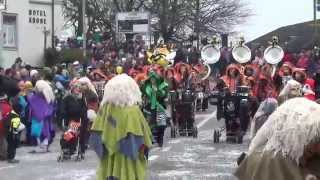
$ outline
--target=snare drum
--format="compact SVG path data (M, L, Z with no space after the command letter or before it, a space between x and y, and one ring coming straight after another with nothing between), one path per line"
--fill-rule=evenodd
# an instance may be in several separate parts
M181 101L183 100L183 91L180 89L179 88L176 92L177 98L176 100Z
M237 89L237 95L240 96L244 97L248 97L250 93L250 88L247 86L238 86Z

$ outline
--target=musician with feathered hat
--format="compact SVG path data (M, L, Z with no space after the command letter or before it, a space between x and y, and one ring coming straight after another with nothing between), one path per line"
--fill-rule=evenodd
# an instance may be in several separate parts
M231 64L227 67L225 75L221 77L225 84L231 92L235 92L237 86L238 86L242 85L243 81L243 77L241 73L240 67L238 65L234 64Z

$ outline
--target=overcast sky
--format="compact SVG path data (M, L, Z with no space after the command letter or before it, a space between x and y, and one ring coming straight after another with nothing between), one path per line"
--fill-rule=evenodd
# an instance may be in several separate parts
M283 26L289 25L311 20L313 19L313 0L246 0L249 4L249 6L252 10L254 14L251 18L249 18L246 24L242 25L238 28L239 32L243 32L245 36L247 41L251 40L264 34L271 31ZM320 17L320 13L318 13L318 17Z

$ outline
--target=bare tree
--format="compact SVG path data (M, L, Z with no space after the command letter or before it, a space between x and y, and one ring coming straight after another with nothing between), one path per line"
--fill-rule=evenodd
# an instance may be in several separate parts
M167 41L174 37L179 38L185 39L187 34L198 31L204 34L213 33L227 33L232 31L233 26L243 22L251 15L250 11L245 3L241 0L169 0L152 0L151 4L148 8L149 11L154 13L159 19L158 25L156 29L161 33L165 41Z
M115 17L117 12L130 11L137 10L142 6L142 2L138 0L87 0L86 5L87 6L86 10L86 14L88 21L88 32L95 30L93 29L107 30L111 31L114 29L115 21ZM77 0L64 0L63 3L64 10L63 11L64 16L67 18L68 22L74 26L77 36L80 36L82 33L82 12L81 10L82 6L81 1Z
M251 11L247 8L247 4L240 0L196 0L192 3L189 3L189 9L190 9L188 17L189 21L188 25L194 29L199 28L200 32L211 33L228 33L232 31L232 27L238 24L242 23L251 15ZM198 1L200 6L198 10L199 14L197 14L197 10L196 3ZM195 24L199 21L198 25Z
M153 13L153 16L157 17L159 20L157 25L154 30L161 32L160 33L163 37L165 41L167 41L176 36L179 35L183 34L183 30L184 31L186 26L185 26L188 19L188 8L187 4L193 0L187 0L183 1L179 0L151 0L153 1L149 1L149 5L145 7L148 10Z
M87 12L89 31L91 31L97 28L104 30L115 30L115 17L117 12L137 11L144 9L151 12L152 17L155 17L159 19L158 23L153 28L161 34L166 42L167 41L173 38L185 38L191 32L200 32L205 34L210 33L227 33L231 31L233 26L245 21L248 16L250 16L250 11L242 0L87 0ZM79 0L64 0L64 14L75 28L77 35L82 34L81 4Z
M82 17L81 5L81 1L75 0L65 0L67 1L63 1L63 13L65 18L67 18L68 22L69 23L74 27L75 31L75 32L77 36L82 34L82 20L81 15Z

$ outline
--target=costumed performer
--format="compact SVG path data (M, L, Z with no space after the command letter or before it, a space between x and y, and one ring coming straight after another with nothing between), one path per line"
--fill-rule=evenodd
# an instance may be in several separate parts
M49 146L52 142L54 137L54 128L52 122L54 116L55 108L55 97L52 88L48 82L44 80L40 80L36 82L34 93L28 93L27 99L29 104L29 109L31 116L31 136L37 139L38 148L31 153L44 152L49 152Z
M248 155L241 163L235 174L239 180L303 180L316 179L320 179L320 122L319 118L320 114L320 105L305 98L293 98L295 99L288 100L275 111L257 133L250 145Z
M292 79L291 81L290 79L280 93L278 97L278 101L280 105L281 104L290 99L291 99L295 97L302 97L303 95L303 88L301 84L297 81Z
M252 140L255 136L257 132L267 120L270 115L275 111L278 106L278 103L276 99L274 98L268 98L264 100L260 105L251 122L251 124L250 135Z
M98 96L94 87L90 80L86 76L79 79L75 78L70 84L70 91L64 98L61 105L61 111L64 118L63 126L69 126L70 123L77 122L77 123L81 121L80 138L80 148L82 159L86 149L86 145L88 141L89 133L88 131L90 127L90 123L92 123L96 117L96 113L98 110Z
M106 85L103 99L96 119L93 124L92 129L90 142L100 159L100 164L97 173L97 179L100 180L138 180L146 180L147 157L148 151L152 144L151 136L152 137L151 131L140 109L139 105L142 103L141 92L138 85L132 78L125 74L121 74L111 79Z
M149 123L150 125L155 138L160 147L162 147L163 143L163 138L165 129L167 125L167 119L165 103L165 98L167 97L168 91L168 85L164 80L163 78L159 76L156 72L152 71L148 73L148 78L144 83L142 87L142 92L146 99L146 102L145 113L149 115L150 119L149 118Z

